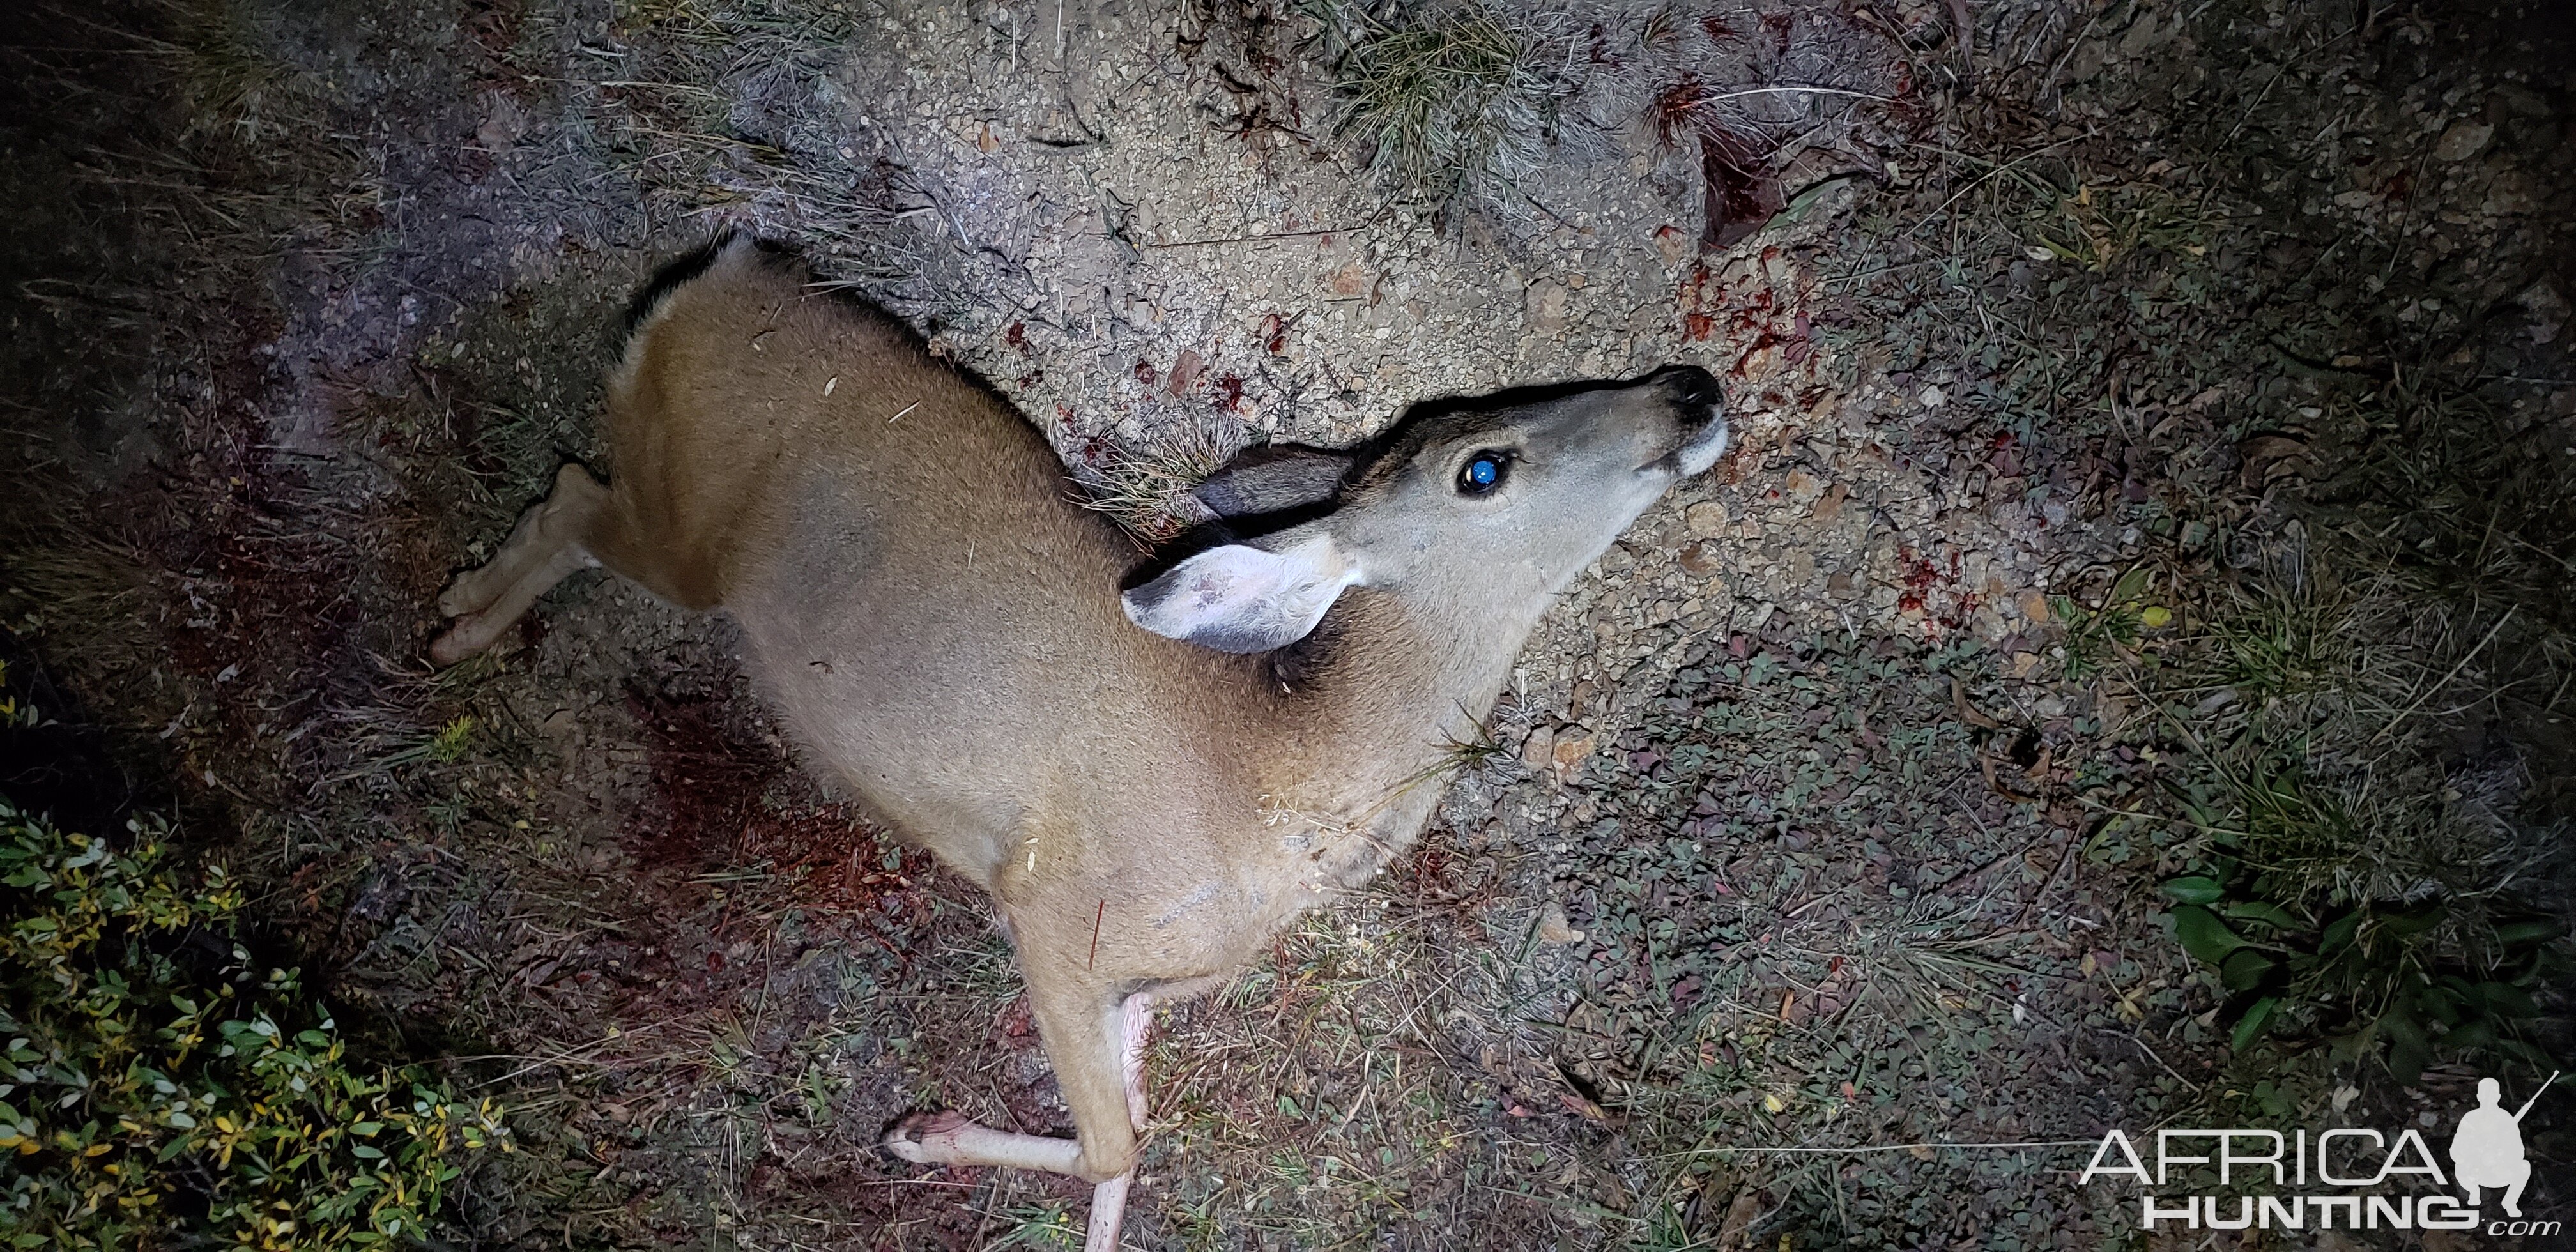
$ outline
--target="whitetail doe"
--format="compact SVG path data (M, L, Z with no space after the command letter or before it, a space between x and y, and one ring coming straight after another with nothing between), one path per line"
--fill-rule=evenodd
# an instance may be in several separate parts
M886 314L809 288L800 262L743 237L673 265L638 300L630 343L606 390L608 487L570 464L488 564L457 577L437 606L455 621L430 647L442 665L485 650L546 590L572 571L602 564L677 606L725 610L739 624L756 677L811 759L894 831L990 891L1015 947L1078 1140L1003 1133L945 1114L909 1118L884 1143L906 1161L1016 1166L1075 1174L1096 1182L1089 1247L1113 1249L1145 1111L1137 1066L1151 1004L1203 992L1253 959L1286 922L1402 854L1430 819L1444 772L1503 691L1513 658L1556 594L1673 484L1710 467L1728 444L1716 380L1697 367L1419 406L1382 437L1347 451L1275 446L1245 452L1198 490L1223 541L1140 571L1136 546L1109 519L1082 506L1040 432Z

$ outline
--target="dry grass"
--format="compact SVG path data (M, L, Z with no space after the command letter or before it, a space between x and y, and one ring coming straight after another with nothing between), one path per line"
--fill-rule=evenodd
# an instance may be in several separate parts
M2167 653L2159 690L2192 711L2171 729L2213 765L2216 780L2243 813L2252 854L2283 875L2286 898L2416 899L2436 890L2515 881L2550 841L2515 837L2510 821L2528 772L2513 754L2457 759L2449 745L2502 694L2493 643L2511 621L2414 596L2389 572L2341 583L2311 555L2299 559L2309 572L2295 584L2267 580L2212 605L2204 629L2182 646L2200 651ZM2543 648L2535 660L2550 670L2553 650ZM2534 686L2565 673L2532 675Z
M1379 7L1324 0L1312 0L1305 9L1322 26L1321 43L1345 102L1336 129L1365 143L1369 169L1401 191L1440 205L1470 191L1492 197L1532 170L1553 134L1556 106L1569 88L1547 70L1542 36L1525 16L1502 13L1477 1L1393 7L1387 18Z
M241 144L254 148L277 137L282 131L313 120L310 102L296 98L307 88L300 71L270 50L273 24L286 20L285 14L256 0L172 0L176 39L170 47L178 62L178 79L192 128L227 133Z
M1207 517L1207 510L1192 497L1191 491L1229 461L1245 444L1244 434L1234 424L1204 414L1170 424L1142 448L1116 448L1107 453L1096 466L1086 466L1095 481L1082 504L1108 515L1140 539L1155 544L1175 537Z

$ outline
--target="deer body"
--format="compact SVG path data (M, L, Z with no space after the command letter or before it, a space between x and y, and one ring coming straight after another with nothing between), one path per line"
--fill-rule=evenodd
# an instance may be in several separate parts
M610 488L571 465L489 565L460 577L440 603L458 622L432 646L442 663L481 650L563 574L596 562L689 609L722 608L739 622L759 685L816 764L897 832L990 891L1011 932L1080 1146L937 1119L900 1128L888 1145L910 1159L1012 1164L1074 1172L1103 1183L1110 1234L1136 1148L1133 1070L1145 1003L1199 990L1245 964L1297 913L1366 878L1416 838L1439 797L1439 765L1499 697L1513 657L1556 591L1670 483L1714 459L1725 438L1704 373L1627 387L1637 432L1615 450L1623 497L1568 541L1486 507L1467 567L1442 576L1439 520L1351 501L1477 492L1479 473L1531 475L1561 451L1522 429L1520 451L1477 452L1451 492L1441 432L1473 445L1490 414L1430 416L1368 455L1293 449L1252 458L1205 494L1225 511L1284 515L1296 524L1200 554L1122 595L1141 553L1112 522L1076 502L1059 461L1028 422L881 313L808 291L795 264L736 240L681 268L646 308L607 395Z

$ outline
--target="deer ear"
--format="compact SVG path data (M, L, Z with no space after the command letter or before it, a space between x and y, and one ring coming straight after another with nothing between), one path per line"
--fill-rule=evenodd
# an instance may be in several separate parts
M1331 500L1353 460L1348 453L1288 444L1259 445L1238 454L1192 491L1193 495L1223 518L1281 512Z
M1266 652L1286 646L1311 632L1344 589L1361 581L1360 570L1337 550L1330 537L1316 536L1278 552L1241 544L1224 545L1195 555L1164 574L1122 595L1126 616L1144 630L1224 652L1243 654Z

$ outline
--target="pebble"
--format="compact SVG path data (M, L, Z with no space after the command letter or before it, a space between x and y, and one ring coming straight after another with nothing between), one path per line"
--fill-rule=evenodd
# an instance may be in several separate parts
M2444 131L2434 146L2433 154L2437 159L2447 162L2459 162L2472 158L2484 150L2493 136L2494 126L2483 122L2464 120L2453 124Z

